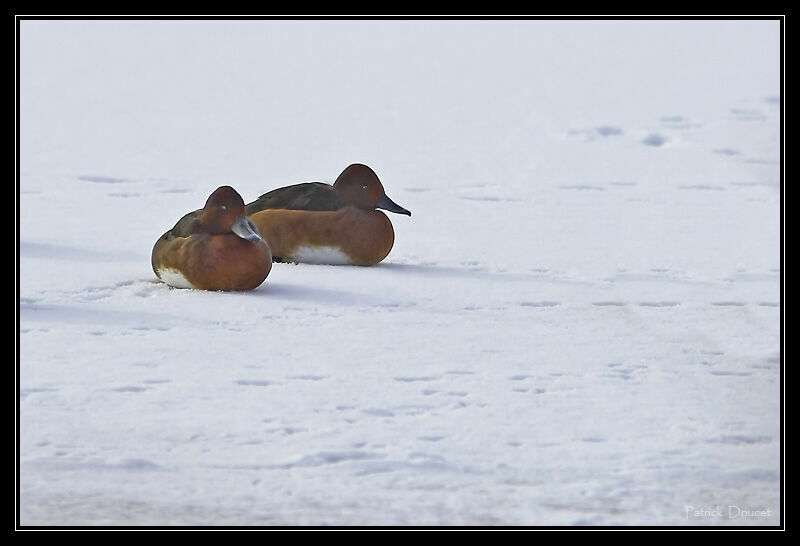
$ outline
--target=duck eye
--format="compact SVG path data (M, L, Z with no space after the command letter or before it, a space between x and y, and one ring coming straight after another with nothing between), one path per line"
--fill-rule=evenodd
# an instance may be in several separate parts
M220 205L220 207L222 211L226 211L227 210L227 206L225 205Z
M366 190L368 186L365 184L360 187L364 190Z

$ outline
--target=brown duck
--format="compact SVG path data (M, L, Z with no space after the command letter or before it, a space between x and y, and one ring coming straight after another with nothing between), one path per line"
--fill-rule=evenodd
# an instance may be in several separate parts
M411 212L392 201L387 195L378 177L370 167L362 164L353 164L346 168L332 185L319 182L303 183L280 188L264 194L246 207L248 217L255 225L270 247L275 261L282 261L339 265L345 264L372 265L380 262L389 254L394 242L394 230L388 217L380 209L410 216Z
M157 240L153 249L151 260L153 270L160 280L173 287L209 290L251 290L260 285L266 278L272 266L272 254L267 244L259 235L257 228L246 218L244 200L231 186L222 186L213 192L202 209L186 214L176 225Z

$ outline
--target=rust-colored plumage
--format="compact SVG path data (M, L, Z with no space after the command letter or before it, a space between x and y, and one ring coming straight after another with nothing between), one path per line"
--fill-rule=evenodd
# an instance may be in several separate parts
M257 228L246 219L244 202L239 194L230 186L221 186L209 197L204 208L185 215L173 228L158 239L154 246L151 259L153 270L162 281L173 286L209 290L251 290L260 285L266 278L272 266L272 254L267 244L258 234Z
M317 182L300 184L277 189L263 195L246 207L248 216L268 243L276 261L311 261L315 263L348 263L356 265L372 265L380 262L389 254L394 242L394 230L387 216L376 208L411 216L410 212L388 198L380 181L372 169L363 164L353 164L346 168L332 185ZM331 261L327 258L334 255L343 259Z

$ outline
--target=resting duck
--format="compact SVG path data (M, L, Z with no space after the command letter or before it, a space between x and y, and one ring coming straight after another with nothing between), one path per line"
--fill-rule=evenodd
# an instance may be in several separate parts
M168 285L179 288L193 288L207 290L251 290L260 285L266 278L272 266L272 255L269 247L259 235L257 228L246 218L244 200L231 186L222 186L213 192L202 209L186 214L176 225L157 240L153 249L151 259L152 267L158 278Z
M391 250L394 240L394 230L388 217L380 209L410 216L411 212L392 201L387 195L375 172L368 165L354 164L347 167L332 185L319 182L302 183L277 189L264 194L246 207L247 215L270 246L275 261L282 261L337 265L373 265L383 260Z

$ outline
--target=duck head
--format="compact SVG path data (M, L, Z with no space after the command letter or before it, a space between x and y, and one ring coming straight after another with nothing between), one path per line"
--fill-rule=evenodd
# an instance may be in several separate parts
M233 233L243 239L255 242L264 242L260 236L256 227L246 216L246 211L244 201L238 192L230 186L221 186L210 195L204 207L198 217L198 221L206 232L213 234Z
M362 164L352 164L341 173L333 185L334 190L354 205L365 210L381 209L400 214L411 216L411 212L392 201L387 195L378 177L370 167Z

